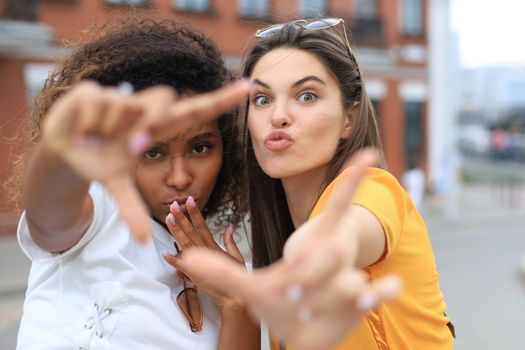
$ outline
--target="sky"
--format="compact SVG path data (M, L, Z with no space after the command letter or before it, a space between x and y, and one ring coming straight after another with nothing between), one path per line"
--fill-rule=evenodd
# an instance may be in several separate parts
M458 35L461 63L464 67L471 68L483 66L518 65L525 66L525 0L451 0L451 25Z

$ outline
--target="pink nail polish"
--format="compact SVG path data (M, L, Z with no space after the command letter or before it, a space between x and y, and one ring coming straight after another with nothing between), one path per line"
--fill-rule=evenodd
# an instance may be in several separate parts
M177 224L176 223L175 219L171 213L169 213L167 217L167 220L173 225Z
M149 133L145 131L142 130L132 135L131 139L129 140L128 147L129 151L133 154L139 154L145 150L148 145L151 141L151 137Z
M196 203L192 196L189 196L186 203L189 207L194 208L196 208Z
M180 213L181 211L180 205L175 201L174 201L171 206L170 208L177 213Z

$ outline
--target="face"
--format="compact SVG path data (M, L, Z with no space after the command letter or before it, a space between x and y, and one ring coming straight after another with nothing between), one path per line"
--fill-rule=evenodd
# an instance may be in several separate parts
M350 129L346 112L343 107L339 85L317 57L305 51L291 48L279 48L271 51L261 58L254 68L251 77L255 85L250 94L250 102L248 114L248 125L256 158L264 172L274 178L286 178L305 174L313 171L324 173L330 160L334 157L339 140L348 137Z
M165 219L169 212L169 207L175 200L180 204L184 204L190 195L194 198L199 208L203 209L212 192L222 164L222 143L217 120L205 124L188 121L181 123L178 134L173 137L166 139L160 140L146 151L138 161L135 172L135 181L153 217L161 223L165 223ZM186 206L182 206L183 211Z

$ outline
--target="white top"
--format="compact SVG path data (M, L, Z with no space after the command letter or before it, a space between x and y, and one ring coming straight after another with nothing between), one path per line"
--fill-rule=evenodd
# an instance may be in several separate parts
M88 231L74 247L61 254L53 254L39 248L32 240L23 214L18 229L18 237L21 248L32 261L21 324L19 332L17 349L110 349L114 350L147 349L216 349L220 330L220 313L211 299L199 291L204 311L204 323L202 332L193 333L176 302L176 297L183 288L183 283L172 266L165 262L161 255L165 251L174 252L173 237L161 226L152 220L153 238L147 246L142 246L131 238L128 228L119 218L115 203L100 184L93 183L90 189L94 204L94 217Z

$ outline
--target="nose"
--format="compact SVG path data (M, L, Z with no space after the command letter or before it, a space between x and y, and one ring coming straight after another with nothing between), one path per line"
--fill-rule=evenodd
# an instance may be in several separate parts
M292 122L287 104L286 102L282 101L283 102L278 102L276 101L272 115L271 123L273 127L278 128L283 128L288 127L291 123Z
M191 167L188 160L183 156L172 157L170 164L170 169L167 175L166 181L169 186L174 188L179 191L183 191L184 190L191 185L193 178Z

